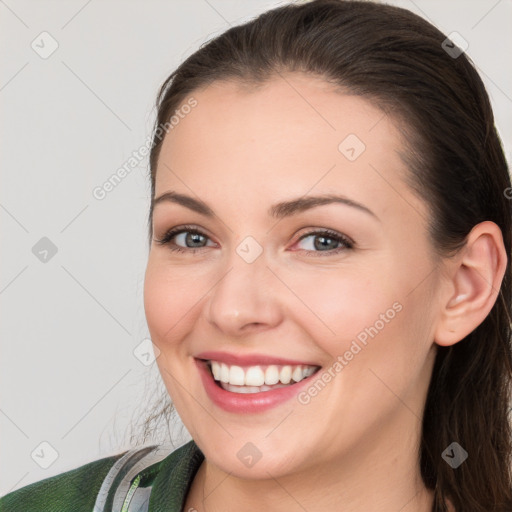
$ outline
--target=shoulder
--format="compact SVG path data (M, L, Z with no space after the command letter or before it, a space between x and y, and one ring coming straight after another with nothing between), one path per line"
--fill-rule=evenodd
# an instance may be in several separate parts
M153 505L151 510L157 511L167 509L170 502L183 502L186 490L204 456L193 440L178 448L161 445L136 447L116 455L97 460L68 471L23 487L0 498L0 512L88 512L114 509L123 510L133 501L132 505L142 511L141 505L148 502L150 494Z
M74 511L72 512L92 511L95 503L96 497L104 479L114 464L127 452L116 455L99 459L63 473L36 482L9 493L0 499L0 512L58 512Z

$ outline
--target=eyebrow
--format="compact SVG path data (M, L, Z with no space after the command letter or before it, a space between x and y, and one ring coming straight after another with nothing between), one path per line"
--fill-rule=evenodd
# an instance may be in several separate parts
M268 215L277 219L288 217L315 207L335 203L340 203L354 208L366 213L377 220L380 220L375 213L365 206L344 196L340 195L327 194L325 195L301 197L294 199L277 203L269 208ZM187 208L207 217L214 217L215 215L213 211L205 202L187 195L181 194L173 191L169 191L162 194L153 200L151 207L151 212L157 204L168 202L179 204Z

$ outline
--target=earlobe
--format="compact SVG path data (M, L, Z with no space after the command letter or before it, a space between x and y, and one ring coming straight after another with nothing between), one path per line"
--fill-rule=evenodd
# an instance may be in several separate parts
M440 314L433 341L442 346L450 346L463 339L481 324L490 312L496 301L506 268L507 258L501 231L497 225L489 220L475 226L469 234L465 245L449 265L451 265L449 289L446 300L441 303L443 308Z

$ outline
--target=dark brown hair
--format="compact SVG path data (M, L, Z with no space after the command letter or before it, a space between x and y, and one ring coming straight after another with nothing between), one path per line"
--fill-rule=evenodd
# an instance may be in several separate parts
M156 132L156 127L164 125L193 92L215 81L233 80L253 87L284 71L302 71L320 77L353 94L365 97L393 118L401 128L406 142L403 157L410 172L406 179L409 185L430 208L429 231L433 247L440 257L448 257L464 246L468 234L475 225L486 220L495 222L501 229L508 257L505 274L497 301L484 321L463 340L450 347L438 347L424 412L419 460L424 484L435 491L433 512L446 511L445 499L449 498L458 512L512 512L512 435L510 419L512 367L511 324L511 206L504 193L511 186L507 165L496 129L489 99L481 79L467 56L447 53L444 34L422 18L402 8L367 1L315 0L307 3L285 5L266 12L249 22L233 27L205 44L182 63L162 85L157 101L157 116L150 159L150 174L153 200L155 191L155 176L162 139ZM452 442L458 442L469 454L468 460L453 470L441 456ZM149 241L152 237L152 206L149 213ZM168 419L170 407L168 402L161 411Z

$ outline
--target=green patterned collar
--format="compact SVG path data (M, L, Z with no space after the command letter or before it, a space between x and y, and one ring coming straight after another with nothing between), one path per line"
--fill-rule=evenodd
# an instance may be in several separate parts
M145 480L152 487L149 505L149 512L182 512L189 489L196 473L204 459L204 455L200 450L193 440L192 440L171 453L164 459L156 465L146 469L141 475L141 486Z

